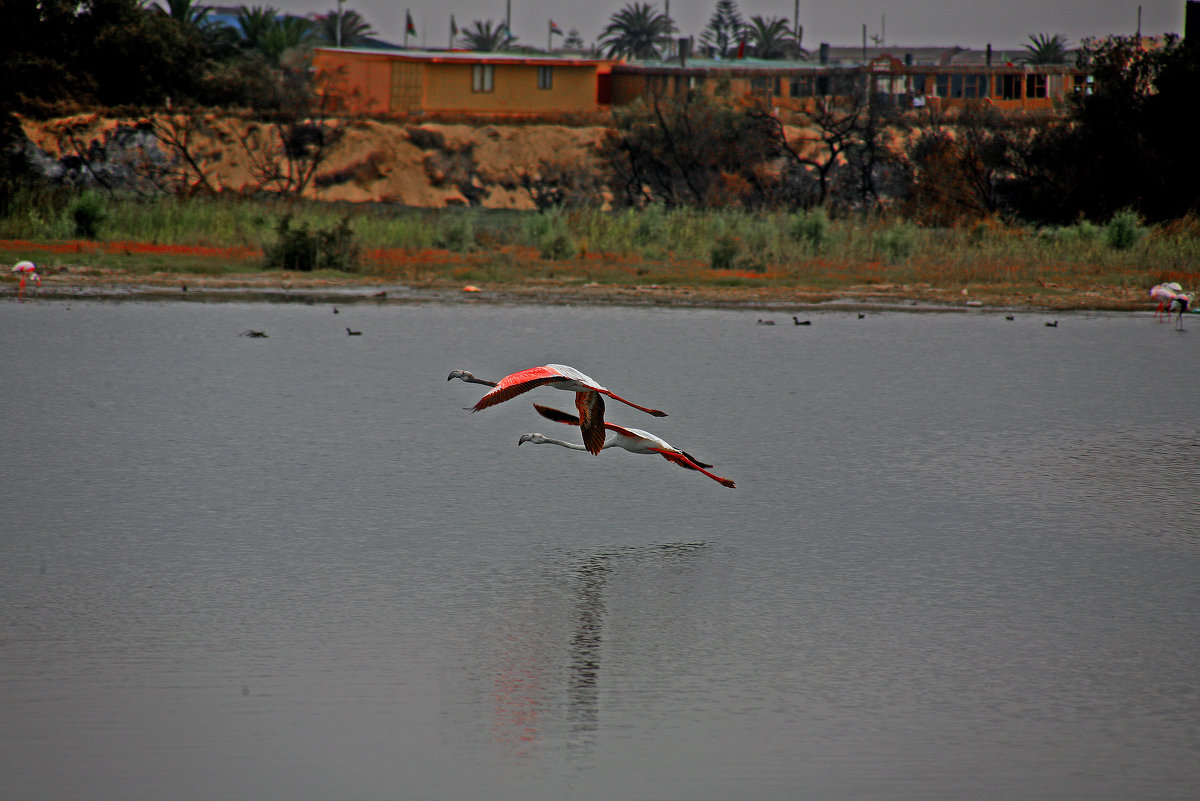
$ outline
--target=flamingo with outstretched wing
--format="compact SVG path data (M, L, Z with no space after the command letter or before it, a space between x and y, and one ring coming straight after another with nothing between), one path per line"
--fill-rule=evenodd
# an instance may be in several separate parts
M602 444L601 449L618 447L635 454L651 455L656 454L681 467L700 472L728 488L736 488L735 482L730 479L716 475L708 471L713 465L702 462L686 452L671 445L663 439L643 430L626 427L606 422L603 429L613 433ZM528 442L536 444L553 444L573 450L587 450L583 446L548 437L540 433L526 433L519 438L518 445ZM545 418L569 425L578 425L579 418L559 410L534 404L535 409Z
M477 378L468 371L456 370L450 373L447 380L458 378L469 383L478 383L494 387L471 408L473 412L480 411L542 386L576 392L576 406L579 412L578 424L583 435L585 450L597 455L604 446L605 436L603 395L647 413L658 417L667 416L665 412L639 405L617 395L577 369L562 364L550 364L523 370L505 377L499 382L492 382Z

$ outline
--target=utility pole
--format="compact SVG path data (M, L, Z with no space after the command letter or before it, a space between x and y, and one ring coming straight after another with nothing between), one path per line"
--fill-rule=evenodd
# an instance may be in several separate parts
M337 0L338 5L336 37L336 47L340 49L342 46L343 7L344 0Z

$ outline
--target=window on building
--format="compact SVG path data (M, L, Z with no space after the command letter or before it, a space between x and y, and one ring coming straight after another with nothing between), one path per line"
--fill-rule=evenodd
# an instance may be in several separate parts
M791 77L789 91L791 97L810 97L815 95L816 91L814 76L810 75Z
M1001 98L1005 100L1015 100L1020 99L1022 95L1021 91L1022 79L1022 75L1012 74L1003 74L1001 84Z
M1026 90L1025 95L1029 98L1047 98L1047 78L1046 74L1036 74L1031 74L1026 77Z
M950 76L945 74L938 74L936 77L936 95L942 98L946 98L950 97Z
M552 89L553 81L552 66L539 66L537 69L537 85L539 90L547 90Z
M915 94L922 94L926 93L926 84L927 76L923 74L910 76L910 91Z
M492 92L494 88L494 65L477 64L473 66L472 87L472 92Z
M756 93L769 95L776 94L776 80L769 76L756 76L750 78L750 86L752 91Z

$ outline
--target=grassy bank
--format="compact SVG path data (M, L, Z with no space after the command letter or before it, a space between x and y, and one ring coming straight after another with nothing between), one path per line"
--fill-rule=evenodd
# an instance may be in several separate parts
M946 290L966 289L1033 298L1082 291L1141 299L1150 286L1170 279L1192 289L1200 285L1200 220L1189 218L1161 226L1143 227L1130 214L1102 227L1085 221L1069 227L1037 230L988 221L964 228L926 230L902 221L830 219L822 212L762 213L651 209L607 211L589 209L543 213L459 209L423 210L377 204L362 206L198 198L118 201L92 196L83 210L82 224L94 238L82 239L79 202L13 204L16 211L0 222L0 258L8 263L28 257L48 267L86 267L132 274L168 273L218 275L253 273L264 269L263 253L278 245L280 220L289 215L291 227L316 233L333 230L347 218L359 256L352 271L370 278L432 284L437 282L599 284L712 288L733 287L835 291L855 286L919 285Z

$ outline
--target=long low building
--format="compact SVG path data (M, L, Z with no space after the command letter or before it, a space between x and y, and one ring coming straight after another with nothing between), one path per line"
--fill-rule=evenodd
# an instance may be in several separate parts
M817 61L677 59L671 61L626 63L612 60L504 53L316 48L313 59L321 88L337 113L386 115L441 114L540 116L591 112L656 98L677 97L691 91L763 98L779 109L802 110L823 98L859 95L902 108L950 108L980 101L1006 112L1051 112L1073 95L1091 92L1091 77L1075 67L1063 65L1030 65L1012 61L973 63L963 56L972 52L956 49L940 59L899 58L887 53L871 54L868 60Z
M316 48L312 60L322 92L334 102L334 111L355 114L385 114L445 113L511 115L545 115L594 112L608 105L610 72L615 62L609 60L500 53L443 51L371 50Z
M775 107L800 110L821 98L846 97L857 94L904 108L949 108L980 101L1006 112L1049 112L1073 94L1090 92L1090 77L1075 67L1063 65L1028 65L1012 62L997 64L916 64L885 54L866 62L834 64L747 59L731 60L700 60L616 65L612 71L612 104L625 106L641 98L681 96L688 91L720 92L736 97L760 96Z

